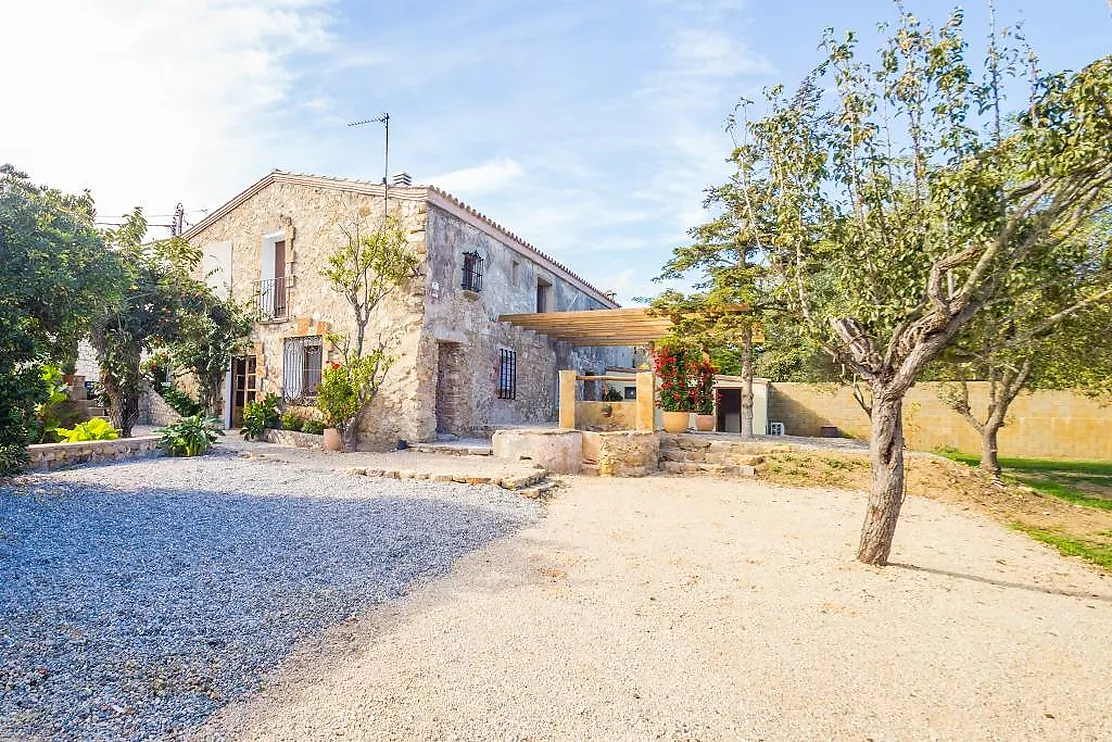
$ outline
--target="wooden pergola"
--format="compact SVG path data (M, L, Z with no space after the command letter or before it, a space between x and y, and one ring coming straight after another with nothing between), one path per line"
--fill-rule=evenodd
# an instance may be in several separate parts
M664 337L672 326L672 319L664 314L650 314L647 307L580 311L514 314L500 315L498 320L579 346L636 346L647 345Z

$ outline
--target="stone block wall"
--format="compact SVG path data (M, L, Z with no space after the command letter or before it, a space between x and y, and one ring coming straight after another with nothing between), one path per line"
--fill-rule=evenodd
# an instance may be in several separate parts
M602 432L582 431L584 463L595 466L599 476L638 477L653 473L658 470L659 439L656 433L625 430L624 431Z
M310 450L324 451L323 435L312 434L298 431L271 429L265 429L261 437L263 441L271 443Z
M1020 395L1012 404L1005 427L999 432L1000 456L1112 461L1112 406L1106 406L1099 400L1064 391L1039 391ZM822 426L836 426L843 435L864 439L869 437L869 418L853 398L848 388L832 384L774 383L770 391L769 420L784 422L787 435L818 436ZM939 396L940 383L918 383L906 395L904 409L904 433L909 448L928 451L940 447L949 447L969 453L980 453L980 438L970 424L942 402ZM982 415L987 403L987 382L970 383L970 404L976 415Z
M660 468L669 473L702 473L732 476L754 476L756 465L762 462L762 454L788 448L775 443L740 440L716 434L681 434L659 433L660 444L659 453Z
M177 421L181 417L160 394L148 385L145 385L141 399L146 398L146 424L161 426L165 426Z
M576 401L575 406L575 423L577 428L590 431L594 430L599 431L632 430L636 429L636 411L637 403L633 401L618 402Z
M153 455L158 452L159 436L138 436L133 438L75 443L37 444L29 446L30 468L38 470L51 469L74 465L122 460Z

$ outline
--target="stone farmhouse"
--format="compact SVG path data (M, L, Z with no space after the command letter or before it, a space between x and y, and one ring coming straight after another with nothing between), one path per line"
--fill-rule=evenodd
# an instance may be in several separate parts
M185 232L183 237L203 252L202 271L215 290L255 305L261 318L250 335L254 351L234 360L225 384L223 412L228 427L240 424L245 402L267 393L280 394L286 407L312 406L323 365L340 357L327 338L331 332L354 336L354 318L348 303L319 275L328 255L346 240L344 229L369 231L381 224L385 210L401 221L410 248L420 257L420 275L381 303L366 332L371 343L381 340L396 359L359 432L364 448L393 448L400 441L429 441L445 434L467 436L501 427L556 421L557 369L575 369L586 374L633 365L633 350L627 347L579 347L498 320L504 314L608 309L618 307L612 297L489 218L436 187L410 185L407 176L396 177L393 185L275 171L254 183Z

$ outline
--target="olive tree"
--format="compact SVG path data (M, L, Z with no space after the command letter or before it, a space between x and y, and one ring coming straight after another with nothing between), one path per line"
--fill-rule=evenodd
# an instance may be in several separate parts
M871 488L857 556L862 562L879 565L887 563L904 494L903 398L923 370L979 312L992 305L1010 276L1045 258L1107 208L1112 174L1112 57L1099 59L1079 71L1043 74L1032 68L1027 101L1013 116L1001 109L1004 79L1022 73L1021 55L995 35L989 44L985 74L977 75L968 61L960 11L935 29L904 12L875 62L860 56L853 33L840 40L828 33L824 40L825 58L790 95L779 85L766 92L767 112L735 121L740 143L732 155L736 170L730 182L742 192L743 240L761 246L783 314L867 385L865 403L871 419Z

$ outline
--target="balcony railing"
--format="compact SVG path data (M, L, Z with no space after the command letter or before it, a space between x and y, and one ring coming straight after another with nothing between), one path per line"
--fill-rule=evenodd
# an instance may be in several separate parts
M256 309L259 315L265 320L284 319L288 317L289 297L289 277L278 277L274 278L261 280L256 283Z

